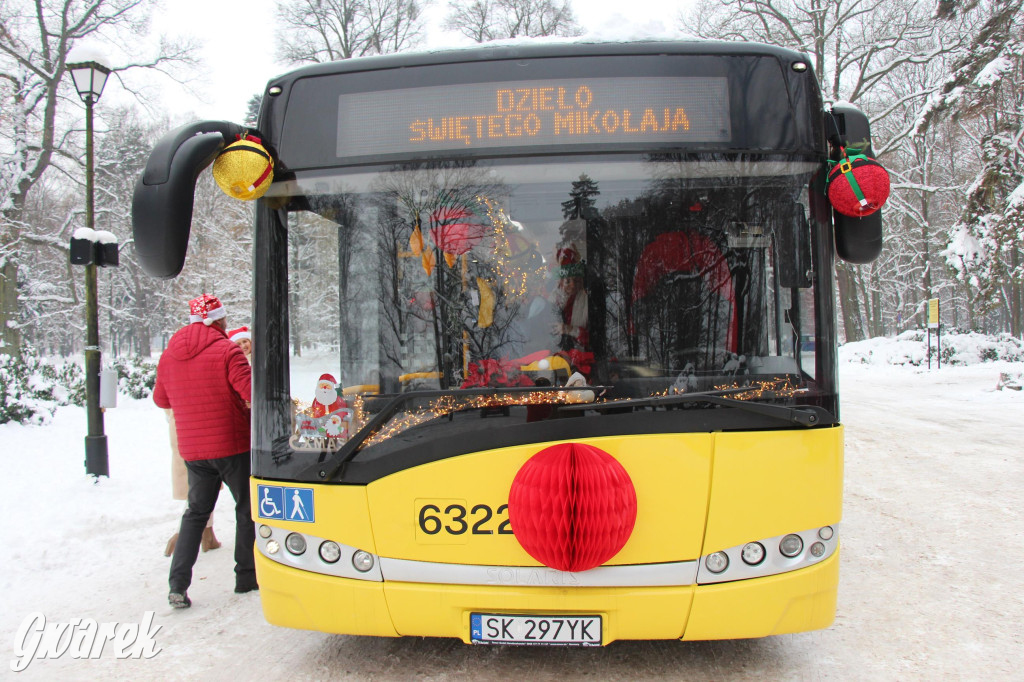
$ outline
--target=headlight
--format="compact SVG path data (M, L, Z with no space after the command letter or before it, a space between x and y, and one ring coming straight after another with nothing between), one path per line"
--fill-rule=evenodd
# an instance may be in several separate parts
M743 548L741 554L743 560L747 565L755 566L761 563L765 557L765 548L760 542L749 542Z
M332 541L325 541L320 545L319 552L321 558L324 562L333 564L339 560L341 555L341 550L338 544Z
M278 553L280 549L279 543L275 540L271 540L267 542L266 546L267 554L274 555Z
M352 564L355 569L361 572L366 572L372 569L374 564L374 560L372 555L362 550L357 550L352 557Z
M258 530L259 536L265 539L271 537L272 533L272 529L268 526L264 525L260 525Z
M728 555L724 552L716 552L706 557L705 564L708 570L717 575L727 569L729 563Z
M826 541L832 539L834 532L833 528L830 526L826 526L819 529L818 534L819 538Z
M800 554L803 549L803 541L801 537L795 534L788 534L781 541L779 547L780 552L785 556L791 558L795 557Z
M824 555L825 551L825 545L821 542L814 542L809 548L810 554L816 558L819 558Z
M285 540L285 545L288 551L294 555L302 555L306 549L306 542L303 536L298 533L290 533Z

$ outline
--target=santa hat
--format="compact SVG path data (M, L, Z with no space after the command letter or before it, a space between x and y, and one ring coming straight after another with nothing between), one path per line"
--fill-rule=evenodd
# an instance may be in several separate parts
M251 340L250 332L246 326L242 326L242 327L228 331L228 336L231 341L236 343L241 340Z
M189 302L190 310L189 324L200 322L208 326L215 321L226 317L226 311L219 299L205 293Z
M572 245L566 247L557 249L556 255L559 266L558 274L559 278L563 278L582 277L584 273L584 266L579 253Z
M318 378L318 383L325 381L329 382L333 385L337 385L337 382L332 375L324 373Z

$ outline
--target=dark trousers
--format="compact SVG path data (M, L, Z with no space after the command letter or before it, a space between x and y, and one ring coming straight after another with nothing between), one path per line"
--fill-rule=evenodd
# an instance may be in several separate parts
M250 484L251 464L249 451L229 457L185 462L188 472L188 506L182 517L179 533L171 564L169 581L170 591L184 593L191 584L193 567L198 557L203 530L215 506L222 481L227 486L235 500L236 531L234 556L235 560L236 586L256 583L254 558L255 526L251 517L250 502Z

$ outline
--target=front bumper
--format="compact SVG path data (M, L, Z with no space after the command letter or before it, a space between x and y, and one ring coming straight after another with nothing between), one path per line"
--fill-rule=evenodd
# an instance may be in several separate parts
M826 628L834 621L838 582L839 550L817 565L782 574L718 584L663 587L585 587L460 585L356 580L299 570L270 560L257 552L256 561L264 614L269 623L286 627L355 635L454 637L469 643L469 619L472 612L557 615L601 615L603 622L603 645L616 640L684 639L689 640L748 638Z

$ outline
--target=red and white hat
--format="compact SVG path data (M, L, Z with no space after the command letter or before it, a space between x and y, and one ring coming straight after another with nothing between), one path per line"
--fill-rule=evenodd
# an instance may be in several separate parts
M320 376L318 380L318 384L325 381L330 382L332 386L336 386L338 382L335 379L331 374L327 374L325 373Z
M215 321L226 317L226 310L217 297L204 294L194 299L189 302L190 310L190 315L189 320L190 324L201 322L208 326Z
M250 332L246 326L242 326L242 327L228 331L228 336L231 341L236 343L241 340L251 340Z

